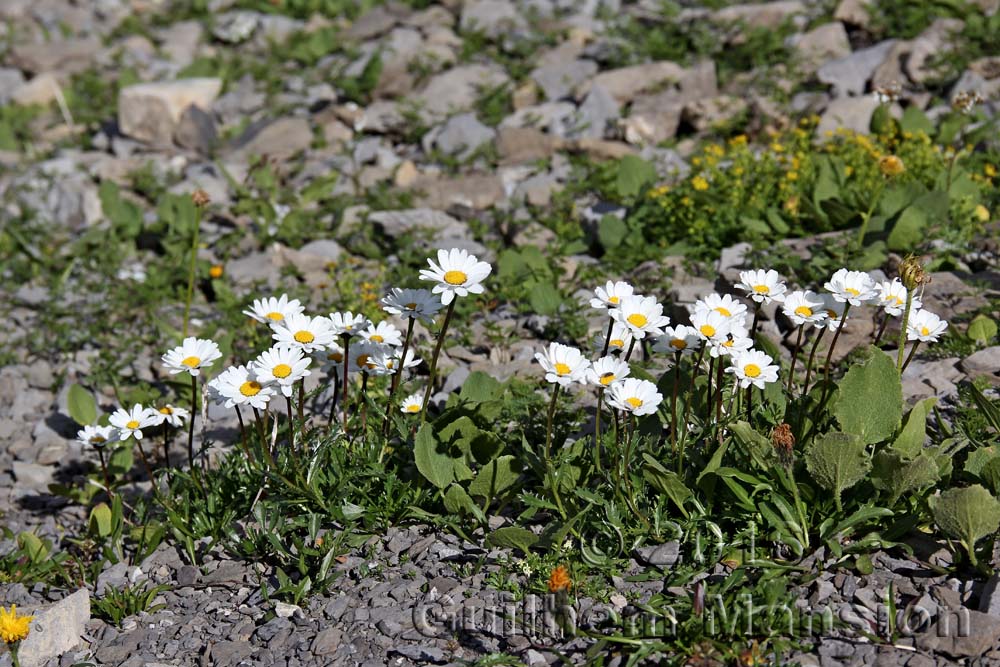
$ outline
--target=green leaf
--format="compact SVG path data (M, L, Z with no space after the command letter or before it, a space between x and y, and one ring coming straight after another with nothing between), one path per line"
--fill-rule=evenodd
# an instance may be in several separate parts
M986 463L983 467L979 476L987 485L994 494L1000 493L1000 458L994 458Z
M741 444L753 462L758 468L769 469L777 458L775 454L773 445L769 439L755 430L748 422L740 421L731 425L730 428L737 442Z
M95 506L91 511L89 519L89 526L91 533L101 538L105 538L111 535L113 527L113 518L111 509L107 504L102 502Z
M835 494L839 507L842 492L860 481L870 468L871 463L867 455L865 442L855 434L832 432L814 440L805 448L805 459L808 470L822 487Z
M638 194L644 186L656 180L656 169L651 163L636 156L628 155L620 160L616 180L616 190L621 197L632 197Z
M913 133L922 132L932 137L934 131L934 125L922 111L917 106L908 106L904 111L900 121L900 129L905 132L911 132Z
M516 484L521 474L521 466L513 455L503 455L482 467L476 477L469 485L469 493L474 496L493 499Z
M94 424L97 419L97 406L92 394L88 390L77 384L72 384L68 391L67 398L68 410L71 417L79 424L83 426Z
M909 459L920 453L923 448L926 437L926 420L936 402L936 396L921 400L915 404L908 415L901 431L892 444L892 449Z
M474 514L477 509L474 502L467 492L459 484L453 483L449 487L444 499L444 505L449 512L455 514Z
M655 459L647 453L644 455L643 476L655 487L668 496L686 517L689 513L683 504L687 499L693 496L693 492L685 485L683 481L676 473L665 468Z
M616 216L612 215L605 215L599 220L597 230L598 240L605 249L610 249L619 246L628 234L628 229L623 220Z
M466 379L461 388L460 394L460 398L465 401L472 403L480 403L496 399L502 391L502 383L483 371L473 371Z
M553 284L546 282L538 282L530 290L528 295L529 303L533 310L540 314L547 315L552 315L557 312L562 301L562 297L559 291Z
M880 104L873 112L871 118L869 128L873 134L886 134L891 131L894 122L889 112L888 104Z
M978 477L982 474L982 471L988 462L998 457L997 447L992 445L977 448L969 453L966 459L964 470L965 472Z
M504 548L517 548L527 554L532 546L538 541L538 536L526 529L518 527L503 527L489 533L485 541L488 546Z
M431 425L425 423L420 428L416 436L414 444L414 454L415 462L419 472L438 489L445 489L455 478L454 462L447 452L442 452L439 448L439 444L434 435Z
M869 347L867 360L851 367L842 380L838 383L839 395L832 411L843 431L859 436L864 444L878 443L891 437L899 426L902 409L902 389L899 375L893 362L886 354L874 347Z
M940 479L939 467L932 457L924 453L911 460L907 460L898 453L887 450L880 453L875 457L872 474L872 482L875 487L888 493L888 505L892 507L903 494L924 488L931 485Z
M23 531L17 535L17 541L19 548L25 552L32 563L40 563L48 556L48 549L46 545L38 536L31 532Z
M112 478L122 477L128 473L132 468L134 464L134 459L133 448L134 440L130 439L121 446L113 450L108 461L108 471Z
M974 549L975 543L980 539L996 531L1000 525L1000 503L981 485L976 484L965 488L952 488L945 491L931 503L935 521L944 532L953 538L960 540L967 552L973 565L977 564Z
M928 221L926 212L920 207L914 205L904 209L893 225L887 239L887 245L890 250L899 251L911 251L923 242Z
M981 314L975 317L969 324L967 328L967 336L974 341L981 344L985 344L992 340L998 333L998 328L995 320L985 315Z

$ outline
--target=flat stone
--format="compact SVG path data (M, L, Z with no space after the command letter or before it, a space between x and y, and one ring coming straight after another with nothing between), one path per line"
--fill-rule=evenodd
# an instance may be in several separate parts
M896 44L896 40L886 40L868 48L856 51L845 57L830 61L820 66L816 73L819 81L833 87L835 96L852 95L862 95L865 91L866 85L877 69L886 59Z
M48 72L43 72L24 83L14 87L10 98L14 103L26 106L31 105L46 105L56 100L61 87L54 73Z
M507 0L474 0L465 4L462 9L459 24L460 29L464 32L480 32L490 37L498 37L508 32L520 30L526 27L526 23L520 12Z
M426 206L433 209L446 210L454 206L462 207L474 210L483 210L489 208L502 199L505 195L501 179L496 174L470 174L451 178L427 182L422 180L415 183L415 188L424 192L424 196L419 200Z
M806 6L798 0L781 0L772 2L732 5L716 11L712 17L716 22L725 23L739 23L748 27L769 28L779 28L785 20L797 14L805 14Z
M481 123L473 113L464 113L452 117L436 132L425 135L424 140L427 145L431 145L446 154L456 156L461 159L467 159L481 146L492 141L496 134L495 130Z
M207 155L211 153L217 142L217 134L213 116L208 112L197 106L192 105L185 109L174 132L174 141L180 146Z
M551 101L558 100L568 97L585 81L594 76L598 70L598 66L596 62L586 59L578 59L567 62L556 62L543 65L532 71L530 75L541 90L546 99Z
M962 360L960 364L962 369L971 376L993 375L995 378L1000 371L1000 346L992 346L977 351Z
M20 645L19 656L22 667L40 667L51 659L59 657L77 646L86 630L86 626L90 619L90 597L87 589L81 589L49 606L36 610L24 609L34 615L29 636Z
M970 610L940 609L939 619L933 624L928 632L916 638L916 647L926 651L942 653L955 658L973 658L981 656L996 646L1000 640L1000 619L986 613ZM962 627L962 616L967 614L968 627Z
M598 85L605 89L619 104L626 104L642 92L660 88L668 84L681 82L686 76L686 69L672 61L660 61L604 71L594 77L577 92L580 97L586 94L592 86Z
M660 567L671 567L677 563L680 559L680 546L679 542L674 541L658 545L652 545L638 548L634 550L633 555L636 559L645 564Z
M280 161L286 160L299 152L306 150L311 146L313 139L312 129L307 119L299 117L285 117L272 121L252 124L235 143L231 158L247 162L252 156L265 156Z
M820 137L825 137L827 132L833 132L840 128L844 128L862 134L868 134L870 130L871 117L878 105L878 101L872 95L862 97L846 97L834 98L822 115L815 134Z
M61 38L51 42L14 44L8 62L15 65L21 70L36 74L43 72L60 71L64 73L76 73L86 69L102 48L99 40L95 38L71 39Z
M335 652L341 646L343 639L343 631L337 628L326 628L318 633L313 641L311 648L313 654L320 656L328 655Z
M194 78L182 80L135 84L121 90L118 102L118 123L122 133L137 140L158 145L165 145L170 143L183 113L189 106L197 106L204 110L209 109L221 90L222 80L217 78Z
M469 110L475 103L483 91L495 88L508 82L509 78L501 67L494 65L469 64L456 67L436 76L414 97L419 106L421 114L427 119L440 119L451 113Z
M441 211L427 208L389 211L382 211L371 213L368 218L369 222L375 224L380 232L393 238L419 230L431 230L438 235L451 236L464 236L469 232L466 224Z
M617 120L619 116L619 106L614 97L602 86L598 84L593 84L577 111L571 136L598 139L604 138L606 130L609 124Z
M46 489L53 481L54 467L19 461L12 462L12 472L19 485L38 490Z
M810 69L814 69L829 60L847 57L852 53L848 36L846 30L841 22L835 21L818 26L802 35L793 43L803 64Z
M497 134L495 144L501 165L522 164L548 158L560 148L562 144L561 139L532 128L501 127Z
M870 21L870 14L868 10L870 3L866 0L841 0L834 11L833 19L852 25L862 27L867 27Z

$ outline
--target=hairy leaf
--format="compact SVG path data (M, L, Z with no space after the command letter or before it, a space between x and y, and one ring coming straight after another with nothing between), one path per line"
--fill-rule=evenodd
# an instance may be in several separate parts
M91 393L83 387L77 384L72 384L69 389L67 396L68 411L71 417L79 424L83 426L94 424L97 419L97 407L96 402Z
M940 477L938 465L929 455L922 453L912 460L907 460L898 453L891 451L882 451L875 457L872 475L872 480L875 487L888 493L889 500L888 505L892 506L905 493L929 486L937 481Z
M893 362L887 355L876 348L869 347L869 359L852 367L838 384L839 395L833 409L833 413L844 432L859 436L864 444L872 444L889 439L899 426L902 410L902 389L899 375Z
M834 432L813 440L805 449L805 459L808 470L822 487L833 492L839 506L841 493L862 479L871 466L864 441L854 434Z
M939 527L950 536L961 541L967 552L973 565L977 563L974 551L974 544L980 539L996 531L1000 525L1000 503L981 485L976 484L965 488L954 488L944 491L932 505L934 518Z
M486 544L493 547L510 548L517 548L526 553L528 553L532 545L538 541L538 537L530 531L523 528L511 526L512 527L503 527L491 532L486 538Z
M414 450L415 462L419 472L437 488L444 489L452 482L455 476L453 460L446 451L441 451L439 444L433 433L431 425L423 424L415 437Z
M510 455L501 456L485 465L479 472L476 477L469 485L469 491L470 495L491 499L502 493L514 485L520 476L521 467L514 456Z
M926 437L926 420L936 401L936 397L930 397L916 403L911 410L901 431L892 444L892 449L906 458L912 458L919 454L923 448Z

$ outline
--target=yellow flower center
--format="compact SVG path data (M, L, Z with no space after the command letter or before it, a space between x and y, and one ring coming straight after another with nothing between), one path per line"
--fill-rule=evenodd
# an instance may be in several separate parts
M571 372L571 368L565 363L559 362L554 365L554 368L557 374L561 376L569 374Z
M89 441L92 444L97 445L102 444L106 442L106 438L100 435L96 435L91 437Z
M374 334L370 336L370 340L377 343L383 343L384 341L384 337L380 335Z
M140 422L136 420L131 420L126 423L126 428L129 429L136 429L140 426Z
M624 340L620 339L614 339L609 341L609 346L616 348L624 348Z
M770 290L768 286L762 284L753 286L754 292L758 294L769 294Z
M853 288L847 287L844 291L851 295L856 297L860 294L859 290Z
M272 321L280 321L284 320L284 315L280 312L274 311L267 314L266 318Z
M292 372L292 368L290 365L282 363L275 366L272 370L272 375L278 378L285 378L289 376Z
M684 339L677 338L670 340L670 345L677 350L681 350L686 349L687 345L686 341Z
M369 355L363 353L358 356L356 360L356 363L359 368L371 367L368 363Z
M609 296L608 300L610 304L615 304L617 305L620 301L619 297L615 296Z
M731 312L727 309L721 306L716 308L715 307L715 311L726 317L730 317L732 316Z
M758 377L761 373L760 367L755 364L747 364L744 368L744 372L746 376L753 378Z
M723 346L729 348L727 347L732 347L735 341L734 339L728 339L722 343Z
M630 397L626 399L626 403L630 405L633 409L637 409L643 405L643 401L641 399L634 397Z
M314 334L308 331L303 330L295 333L293 337L295 341L305 344L312 343L315 339Z
M607 386L616 379L615 373L607 372L600 376L599 380L602 385Z
M632 325L638 328L644 327L648 322L648 318L640 313L633 313L627 317L627 321Z
M812 317L813 311L808 307L803 305L796 308L794 312L798 315L802 317L807 318Z
M190 368L194 368L198 366L201 362L200 358L196 356L190 356L182 360L181 364Z
M460 285L466 282L468 278L467 274L461 271L452 270L446 272L444 275L444 281L451 285Z
M339 352L332 352L327 355L327 359L340 363L343 359L343 354Z
M837 314L835 310L831 309L827 309L826 312L828 317L835 320L837 318Z
M895 306L899 306L903 305L904 301L902 298L897 296L894 300L894 304Z
M925 326L920 329L921 336L928 336L930 332L928 328L928 327Z
M420 405L414 403L414 404L407 405L405 408L407 412L412 413L416 413L420 411Z
M405 303L405 308L409 310L414 310L418 307L416 303L407 303L406 305Z
M166 415L171 415L173 414L173 410L170 406L166 406L159 409L159 413Z
M716 333L716 329L710 325L706 324L701 326L699 330L701 334L709 338L713 337Z
M261 391L262 387L257 381L247 381L242 384L239 389L240 393L244 396L251 397L257 395Z

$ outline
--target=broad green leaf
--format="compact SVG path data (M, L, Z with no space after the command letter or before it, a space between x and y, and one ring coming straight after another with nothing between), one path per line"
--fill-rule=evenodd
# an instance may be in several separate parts
M619 161L616 182L617 193L622 197L632 197L638 194L642 188L656 179L656 169L651 163L636 156L628 155Z
M735 438L749 454L751 459L757 467L768 469L776 460L773 446L768 438L758 432L748 423L740 420L729 427Z
M445 489L455 478L453 460L447 453L440 450L438 442L434 436L431 425L425 424L420 427L414 442L414 454L415 462L419 472L438 489Z
M887 245L890 250L897 251L909 251L919 246L924 240L928 220L925 210L917 205L913 205L904 210L893 225L887 239Z
M97 419L97 407L96 402L91 393L83 387L77 384L72 384L69 389L67 396L68 411L73 419L82 426L90 425L95 423Z
M471 514L475 513L476 507L472 499L460 485L453 483L449 487L444 499L444 504L447 510L454 514Z
M892 444L892 449L899 453L906 458L914 458L923 448L926 437L926 420L936 402L936 397L931 397L917 402L911 410L901 431Z
M996 531L1000 526L1000 503L981 485L976 484L965 488L952 488L945 491L931 503L935 521L944 532L953 538L960 540L967 552L973 565L977 564L974 549L975 543L980 539Z
M870 468L871 463L867 455L865 442L855 434L833 432L818 438L809 443L805 450L805 461L808 470L822 487L835 494L838 506L842 492L860 481Z
M921 453L911 460L906 460L898 453L886 450L875 456L872 474L872 481L875 488L888 492L888 505L892 507L903 494L924 488L938 481L940 477L937 463L927 454Z
M934 125L922 111L917 106L908 106L904 111L899 123L901 131L915 133L922 132L930 136L934 134Z
M605 215L599 221L597 230L598 240L605 249L609 249L617 247L624 241L628 234L628 229L625 223L618 216L610 215Z
M967 328L967 336L978 343L983 344L987 343L997 336L998 329L996 321L986 315L980 314L975 317L969 324Z
M538 536L524 528L511 526L500 528L489 533L486 538L486 544L492 547L511 548L517 548L527 554L532 546L538 541Z
M17 538L18 546L25 552L32 563L39 563L47 557L48 553L48 549L43 541L35 534L27 531L23 531L18 534Z
M532 286L528 294L529 303L533 310L540 314L547 315L551 315L557 313L562 301L562 297L559 291L553 284L546 282L539 282Z
M668 470L647 453L643 455L644 460L643 475L651 484L669 497L684 515L688 517L688 511L684 505L685 501L693 495L692 491L685 485L683 481L675 472Z
M482 467L476 477L469 485L469 493L474 496L492 499L501 494L516 484L521 472L521 466L513 455L504 455Z
M902 389L899 375L893 362L886 354L874 347L869 347L867 360L851 367L838 385L839 394L832 411L843 431L859 436L864 444L878 443L891 437L899 426L902 409Z
M113 527L113 518L111 509L107 504L102 502L95 506L91 511L89 521L90 529L93 534L102 538L105 538L111 535Z
M893 128L894 121L890 114L888 104L881 104L875 108L872 114L869 126L870 131L877 135L886 134L890 133Z
M129 439L121 446L115 449L111 454L108 461L108 468L110 475L114 478L120 477L126 475L132 468L134 464L133 439Z
M822 202L838 197L840 193L840 187L835 174L835 170L829 158L821 158L818 163L818 173L815 187L813 193L813 200L816 208L822 210Z
M995 494L1000 492L1000 458L994 458L987 462L983 467L979 476L982 480L990 489Z
M497 398L502 390L502 384L497 380L488 374L481 371L473 371L466 379L461 388L460 397L465 401L473 403L481 403Z
M966 459L964 470L965 472L978 477L982 474L982 471L986 464L997 458L1000 453L995 445L990 445L977 448L969 453Z

